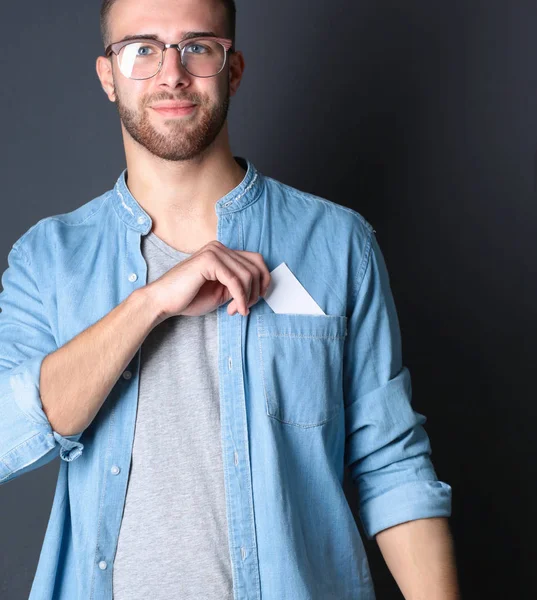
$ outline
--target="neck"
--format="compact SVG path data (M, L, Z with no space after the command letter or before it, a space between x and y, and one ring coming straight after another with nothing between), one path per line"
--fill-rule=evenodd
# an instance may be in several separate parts
M172 163L168 161L156 160L142 161L131 158L127 160L127 185L132 195L149 215L153 222L152 231L172 247L190 253L216 238L217 217L215 210L216 202L240 184L246 173L230 152L210 153L192 160Z

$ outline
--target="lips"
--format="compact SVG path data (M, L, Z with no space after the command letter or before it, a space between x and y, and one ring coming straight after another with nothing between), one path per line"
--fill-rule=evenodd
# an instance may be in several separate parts
M152 105L152 108L157 109L173 109L188 108L196 105L194 104L196 103L186 102L181 102L177 103L164 103L160 104Z
M194 104L179 106L176 103L175 107L161 106L151 107L154 112L169 118L176 117L181 117L193 114L198 106Z

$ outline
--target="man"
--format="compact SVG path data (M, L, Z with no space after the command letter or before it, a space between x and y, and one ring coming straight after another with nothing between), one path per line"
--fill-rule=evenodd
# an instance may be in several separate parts
M59 479L30 599L163 599L368 600L376 598L364 547L341 485L346 465L360 492L360 515L368 539L376 539L405 598L451 599L457 597L454 562L446 518L451 515L451 487L436 478L423 416L411 410L410 372L402 365L400 334L386 267L371 225L357 212L275 181L230 151L226 121L230 98L238 89L244 69L243 55L234 49L235 5L229 0L107 0L101 10L104 52L95 65L103 90L119 110L127 165L112 189L71 212L42 219L17 240L9 254L0 301L0 483L6 483L61 456ZM291 299L282 294L283 310L274 311L265 300L274 269L284 263L320 311L289 310Z

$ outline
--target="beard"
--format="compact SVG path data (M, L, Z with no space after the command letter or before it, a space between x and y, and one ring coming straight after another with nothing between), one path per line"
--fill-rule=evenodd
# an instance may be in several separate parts
M224 125L227 117L230 102L229 81L227 81L226 93L220 104L211 105L198 94L177 97L169 95L157 95L148 101L142 100L140 110L131 109L124 104L115 88L115 102L123 126L132 138L152 154L162 159L170 161L188 161L203 153L214 141ZM167 100L187 100L198 105L191 116L177 117L166 120L159 116L164 122L162 128L156 128L151 121L146 105Z

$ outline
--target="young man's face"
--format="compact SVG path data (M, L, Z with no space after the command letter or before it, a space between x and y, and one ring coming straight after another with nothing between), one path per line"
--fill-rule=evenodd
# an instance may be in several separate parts
M226 121L230 96L234 94L240 78L240 57L237 63L237 55L228 55L224 69L216 76L203 78L193 76L184 69L178 49L170 48L165 51L163 65L155 77L143 80L132 80L122 75L117 62L117 56L112 54L110 58L112 69L106 66L98 67L99 77L111 100L115 102L123 125L130 136L153 154L164 159L175 161L191 159L207 148L218 135ZM161 41L168 43L179 43L188 31L210 31L221 37L227 37L227 15L223 3L218 0L117 0L109 13L109 27L111 42L121 41L125 35L140 34L156 34ZM185 100L198 105L188 114L173 116L160 113L151 107L159 102ZM230 70L231 56L235 67ZM233 86L230 94L230 80Z

